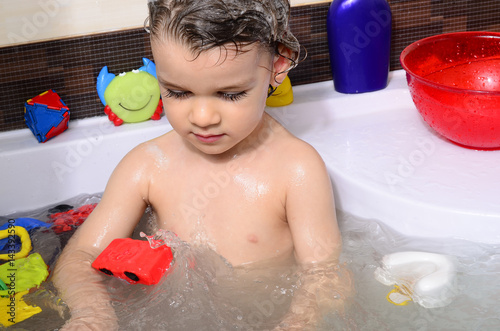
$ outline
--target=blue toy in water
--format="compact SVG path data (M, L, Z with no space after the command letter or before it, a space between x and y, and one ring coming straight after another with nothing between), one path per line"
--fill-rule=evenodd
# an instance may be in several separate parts
M49 228L50 224L41 221L36 219L30 218L18 218L16 219L11 219L4 224L0 226L0 231L14 228L16 226L24 228L28 233L35 229L42 228ZM6 254L10 251L13 250L17 252L22 249L22 244L21 237L17 236L8 236L0 239L0 254ZM14 239L14 242L11 240Z
M24 227L27 231L30 231L34 229L42 227L47 228L51 225L47 223L33 218L18 218L16 219L12 219L0 226L0 230L3 230L8 228L10 223L12 227L13 226L20 226Z

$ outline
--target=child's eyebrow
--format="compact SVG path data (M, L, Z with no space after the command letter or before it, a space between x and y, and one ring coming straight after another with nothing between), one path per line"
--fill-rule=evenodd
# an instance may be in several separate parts
M182 89L183 88L173 83L171 83L159 77L157 79L160 85L165 86L171 87L174 88Z
M243 88L247 88L252 84L252 80L243 80L245 81L241 81L233 83L232 83L229 85L224 86L222 85L218 87L218 90L230 91L231 90L239 90Z

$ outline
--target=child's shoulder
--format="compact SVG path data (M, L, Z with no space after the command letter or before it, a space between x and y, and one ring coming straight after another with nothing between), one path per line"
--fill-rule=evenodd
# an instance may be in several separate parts
M273 174L278 178L280 178L285 185L287 191L287 201L292 201L289 197L294 196L293 201L301 201L303 196L312 194L312 192L321 192L327 184L324 183L330 183L330 177L325 163L321 156L313 146L287 131L278 142L274 158L275 162L273 165Z
M170 149L172 149L173 142L173 138L172 131L169 132L141 143L131 150L132 153L137 154L147 155L151 154L154 156L156 151L161 150L166 152Z
M290 158L299 160L303 158L311 157L315 158L319 157L321 159L318 153L315 148L308 143L301 139L297 137L290 132L284 127L278 123L277 130L274 132L279 132L277 142L276 148L282 150L286 156Z
M170 136L168 133L159 137L149 140L138 145L130 151L127 154L122 160L121 163L124 163L130 166L139 166L144 167L154 163L158 163L158 161L165 160L171 157L171 153L169 152L170 141Z
M295 171L298 169L314 171L325 167L323 159L313 146L290 133L285 129L276 147L276 156L280 161L283 168L293 169Z

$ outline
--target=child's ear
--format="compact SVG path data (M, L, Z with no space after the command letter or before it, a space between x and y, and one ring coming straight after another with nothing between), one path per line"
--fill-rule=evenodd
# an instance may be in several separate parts
M280 44L278 48L279 54L276 54L273 61L273 70L270 83L273 87L277 87L283 82L287 75L289 70L292 65L292 59L294 55L292 51L283 45Z

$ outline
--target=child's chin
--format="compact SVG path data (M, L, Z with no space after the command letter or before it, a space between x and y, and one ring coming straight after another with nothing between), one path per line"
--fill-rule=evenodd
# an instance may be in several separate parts
M205 144L195 143L197 144L192 144L198 151L204 154L209 155L214 155L214 156L223 154L235 147L231 145L230 146L226 145L218 144Z

